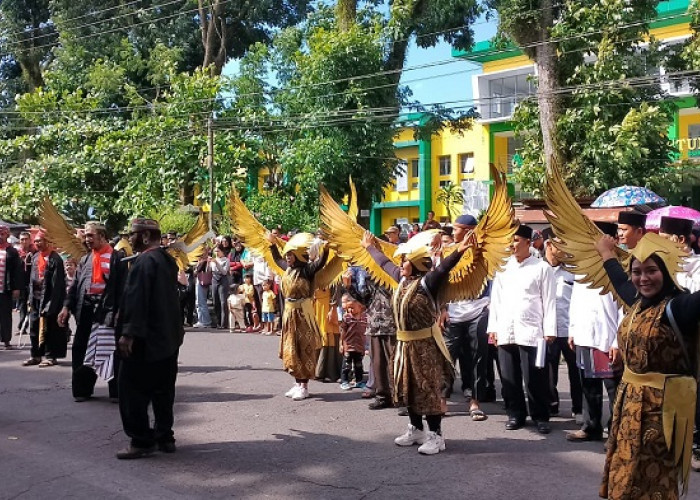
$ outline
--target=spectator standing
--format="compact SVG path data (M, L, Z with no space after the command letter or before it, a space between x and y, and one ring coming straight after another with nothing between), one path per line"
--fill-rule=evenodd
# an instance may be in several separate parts
M29 318L28 311L29 297L28 293L31 270L32 257L36 250L31 240L31 234L25 231L20 233L19 238L19 247L17 248L22 264L22 273L20 285L20 292L17 307L19 314L18 334L27 334L29 323Z
M23 280L22 271L22 265L19 252L8 243L8 239L10 235L9 226L0 223L0 339L3 343L6 350L11 350L12 326L12 312L13 306L20 298L21 285Z
M245 330L244 307L245 300L241 292L239 285L233 284L230 288L230 293L227 300L229 315L229 332L232 333Z
M58 315L63 305L66 294L65 277L65 270L63 261L57 252L53 250L43 231L39 231L34 238L34 244L37 250L33 256L29 288L30 304L30 325L31 357L24 362L24 366L38 365L42 367L49 367L57 364L57 359L66 357L68 340L66 329L58 325ZM42 362L42 355L46 357Z
M569 344L569 332L571 300L574 283L574 276L560 262L561 253L554 245L552 240L554 237L552 229L548 228L543 231L542 238L544 242L545 259L553 268L556 287L557 339L548 346L547 359L547 364L549 372L550 398L550 415L559 415L560 403L559 393L557 389L560 358L563 357L567 365L570 393L572 404L572 415L580 424L582 409L582 396L581 377L576 362L576 354ZM616 232L616 224L610 224L612 230Z
M197 313L198 319L194 326L196 328L211 328L212 322L207 301L210 287L211 287L213 275L209 267L209 251L205 249L198 262L196 268L196 297Z
M229 275L230 263L221 246L217 246L214 250L214 257L209 258L209 269L212 274L212 294L214 310L214 316L212 325L220 329L224 329L228 328L228 311L227 300L230 286Z
M441 228L441 224L436 220L435 219L435 214L433 210L429 211L427 215L427 219L424 223L422 227L422 231L424 231L432 229L439 229Z
M272 280L268 280L262 283L262 295L261 299L262 315L262 319L264 330L266 335L270 335L274 334L276 302L276 295L272 289Z
M258 329L260 321L259 316L259 311L256 307L255 295L255 291L253 283L253 277L251 273L244 276L244 282L241 286L244 299L244 311L246 326L246 332L251 332Z
M342 305L344 312L343 319L340 325L340 333L343 358L341 373L341 381L340 388L343 390L349 390L356 386L362 384L364 376L362 364L365 350L365 336L367 328L367 317L365 312L365 308L362 304L349 294L345 294L342 298ZM350 372L354 370L354 383L350 382Z
M174 434L172 429L174 421L173 410L179 350L184 334L178 303L177 280L178 265L165 249L159 248L160 230L158 223L150 219L134 219L131 225L130 242L134 250L141 253L131 264L117 326L118 346L122 361L119 377L119 405L123 428L131 443L127 448L117 453L118 459L134 459L148 456L157 448L164 453L176 452ZM148 412L148 405L152 405L155 422L151 428Z
M540 434L548 434L551 430L549 423L549 391L547 369L536 365L538 346L545 337L549 343L556 339L556 289L553 270L550 265L530 254L530 239L533 231L529 226L520 225L514 236L513 253L502 271L496 274L493 284L488 324L489 335L498 346L504 400L508 417L505 430L515 430L523 427L528 413L523 386L523 381L527 389L529 413Z

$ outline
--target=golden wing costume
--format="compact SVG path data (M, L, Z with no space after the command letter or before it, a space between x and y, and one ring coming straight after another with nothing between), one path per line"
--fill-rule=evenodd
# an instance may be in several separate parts
M544 213L552 228L558 240L553 241L554 246L565 254L561 259L581 283L589 284L589 288L601 289L601 294L612 293L616 302L625 308L629 306L621 299L615 290L603 266L603 262L595 247L596 242L603 236L602 232L583 212L566 185L558 167L554 166L548 176L544 191L544 195L548 208ZM616 255L625 268L629 257L629 253L617 246Z
M514 218L514 211L507 189L506 174L501 172L494 166L490 165L491 173L495 183L494 195L486 212L482 217L473 233L475 244L465 252L457 265L451 270L448 284L442 288L439 301L444 302L478 298L486 285L487 280L492 279L496 272L501 270L510 253L510 245L518 225ZM449 255L456 250L456 246L446 249L445 257Z
M47 196L42 202L40 208L40 224L46 232L47 238L57 249L68 254L77 262L89 252L81 239L76 235L76 231L58 211Z
M246 247L248 247L264 258L266 263L274 273L280 276L284 274L284 270L280 267L273 257L270 248L270 243L267 237L268 231L255 217L244 204L235 188L231 192L229 203L229 213L233 226L235 234L239 237ZM285 244L284 240L277 238L276 244L281 254L284 255L283 250Z
M464 253L459 262L450 273L449 281L441 289L440 302L477 298L481 294L486 283L502 266L510 253L509 247L514 234L518 227L514 220L514 212L507 190L505 175L492 166L492 172L495 182L494 196L486 213L474 231L475 245ZM335 202L325 189L321 186L321 219L323 229L333 247L337 248L339 254L356 265L365 268L375 281L386 288L395 289L398 283L376 263L369 253L360 243L366 230L351 219ZM417 253L429 254L429 247L433 244L435 236L442 231L436 229L419 233L407 242L398 246L376 239L381 251L398 265L402 256ZM457 247L447 249L446 255L451 254Z
M208 222L201 213L191 229L182 237L168 246L167 251L176 261L180 270L184 271L192 264L197 262L203 253L205 244L208 240L216 236L208 227Z

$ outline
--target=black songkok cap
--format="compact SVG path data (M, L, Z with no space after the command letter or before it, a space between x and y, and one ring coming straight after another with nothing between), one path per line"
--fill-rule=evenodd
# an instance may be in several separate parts
M664 216L662 215L660 225L659 232L672 235L681 236L688 238L692 232L693 225L693 221L686 219Z
M617 237L617 224L609 222L601 221L594 221L594 224L605 234L613 237Z
M527 239L531 239L532 237L533 229L529 226L521 224L520 224L516 232L515 233L516 236L522 237Z
M644 228L646 220L646 215L638 212L632 211L621 211L618 215L618 224L624 224Z

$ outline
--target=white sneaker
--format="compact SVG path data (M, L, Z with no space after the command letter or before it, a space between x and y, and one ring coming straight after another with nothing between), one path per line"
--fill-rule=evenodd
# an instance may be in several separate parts
M309 397L309 392L307 387L303 386L299 386L296 393L292 396L293 401L298 401L303 400Z
M300 386L299 384L295 384L292 388L285 393L285 397L287 397L292 398L300 388Z
M418 448L418 452L422 454L431 455L436 454L440 452L445 450L445 442L443 437L435 432L429 431L427 433L425 442Z
M409 423L407 432L402 435L394 439L395 444L402 446L411 446L417 444L422 445L426 440L426 434L424 430L420 430Z

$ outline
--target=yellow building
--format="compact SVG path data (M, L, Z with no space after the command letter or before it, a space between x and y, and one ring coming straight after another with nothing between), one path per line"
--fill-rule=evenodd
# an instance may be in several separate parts
M535 94L536 89L530 77L537 74L535 64L516 47L504 49L496 48L488 41L478 42L471 51L454 50L452 55L481 65L481 72L472 77L473 97L480 117L471 130L459 136L446 129L429 141L414 141L410 121L420 121L422 115L412 115L398 133L395 144L396 155L406 171L406 175L399 175L395 186L386 190L383 202L375 204L371 214L371 230L376 233L395 223L405 226L411 223L425 220L429 210L435 211L437 220L447 221L447 211L436 200L439 187L449 181L466 189L468 199L475 186L488 184L490 180L489 162L510 173L519 160L518 154L521 144L514 134L511 118L515 108L520 101ZM669 126L669 137L679 150L679 159L700 159L700 110L693 95L688 78L668 77L664 67L654 69L659 76L662 89L674 100L678 108L673 121ZM656 39L667 45L683 43L691 34L688 0L669 0L660 2L657 8L658 18L650 24L650 33ZM683 194L692 196L695 205L700 206L700 186L691 186ZM465 200L465 211L478 211L480 204ZM508 185L516 199L530 195L519 191L518 186Z
M453 56L481 64L482 72L472 78L473 97L480 115L479 123L484 129L489 142L489 160L502 168L512 169L513 164L518 162L518 151L521 146L520 141L514 137L513 128L510 119L518 102L536 93L529 76L536 75L536 66L516 47L500 50L487 41L477 43L471 51L453 51ZM700 110L692 93L688 78L667 76L664 67L654 69L653 74L658 74L662 89L673 99L679 108L669 129L669 137L680 151L680 159L700 159ZM685 41L691 34L688 0L670 0L660 2L657 8L658 17L650 26L650 34L665 45L679 44ZM696 203L700 205L700 187L693 187L693 197Z

